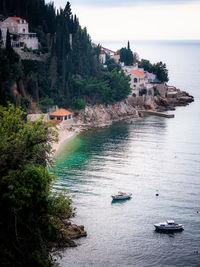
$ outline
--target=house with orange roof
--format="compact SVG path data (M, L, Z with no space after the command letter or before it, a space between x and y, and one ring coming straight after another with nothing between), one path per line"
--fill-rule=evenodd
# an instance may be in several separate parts
M34 50L38 49L38 39L36 35L36 33L30 33L29 30L29 26L28 22L24 19L19 17L9 17L3 21L2 25L8 29L11 34L16 36L16 40L12 40L12 46L18 48L26 46L27 48L31 48Z
M61 108L61 109L56 110L50 113L49 116L50 114L50 119L52 120L57 119L55 120L59 120L63 122L64 121L71 120L72 118L72 114L73 116L72 112L69 111L65 109Z
M147 81L146 79L146 75L143 71L136 69L135 70L131 70L129 73L131 79L130 84L130 85L132 89L132 95L133 93L137 96L139 95L139 91L144 88Z

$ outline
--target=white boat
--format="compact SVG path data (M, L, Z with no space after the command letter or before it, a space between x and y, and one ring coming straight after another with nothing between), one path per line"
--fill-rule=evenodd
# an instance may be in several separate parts
M133 194L129 193L118 192L118 194L110 196L114 199L112 200L121 200L130 199L132 195Z
M184 226L182 224L178 224L173 221L175 220L167 220L166 222L158 223L159 224L154 224L155 229L158 230L171 231L184 230Z

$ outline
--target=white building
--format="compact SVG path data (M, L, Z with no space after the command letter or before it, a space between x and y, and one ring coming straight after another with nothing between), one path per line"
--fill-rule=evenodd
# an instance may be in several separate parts
M0 39L1 44L0 45L2 44L5 48L6 45L6 39L7 33L7 29L5 25L3 25L3 22L0 22L0 26L1 36L1 41Z
M144 88L147 81L146 78L146 74L143 72L139 70L131 70L129 73L131 79L130 84L130 85L132 89L132 94L135 94L137 96L139 95L139 91L143 89Z
M105 52L101 50L101 52L99 56L99 59L102 64L105 64L106 62L106 53Z
M133 66L126 66L122 67L126 75L129 75L131 79L130 84L130 86L132 89L131 95L139 96L140 94L145 92L145 94L152 95L154 94L153 85L155 78L156 80L156 75L150 73L146 71L145 72L143 68L138 68L138 65L136 64Z
M15 34L15 38L12 39L12 46L15 47L25 47L30 48L34 50L38 49L38 39L36 35L36 33L29 33L29 25L27 21L19 17L8 17L7 19L3 21L2 25L7 28L13 37L14 37Z

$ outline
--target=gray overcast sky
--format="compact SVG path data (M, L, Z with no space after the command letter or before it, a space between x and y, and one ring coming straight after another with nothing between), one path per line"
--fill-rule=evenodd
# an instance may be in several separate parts
M86 26L93 40L125 40L130 39L141 40L145 39L150 40L179 40L183 39L198 40L200 39L200 0L71 0L72 11L78 16L81 26ZM57 8L64 7L67 2L66 0L55 0L53 1ZM50 2L50 0L46 0L46 2Z

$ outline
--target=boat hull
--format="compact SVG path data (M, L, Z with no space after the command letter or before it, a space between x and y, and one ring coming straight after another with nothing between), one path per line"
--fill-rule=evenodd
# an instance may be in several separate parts
M184 230L184 227L182 225L178 226L174 226L172 227L168 226L164 226L154 225L155 229L155 230L160 231L180 231Z
M111 196L113 200L126 200L131 198L132 194L130 193L118 193L120 194L113 195Z
M123 197L116 196L112 196L112 199L115 200L124 200L132 198L130 197L132 196L121 196Z

